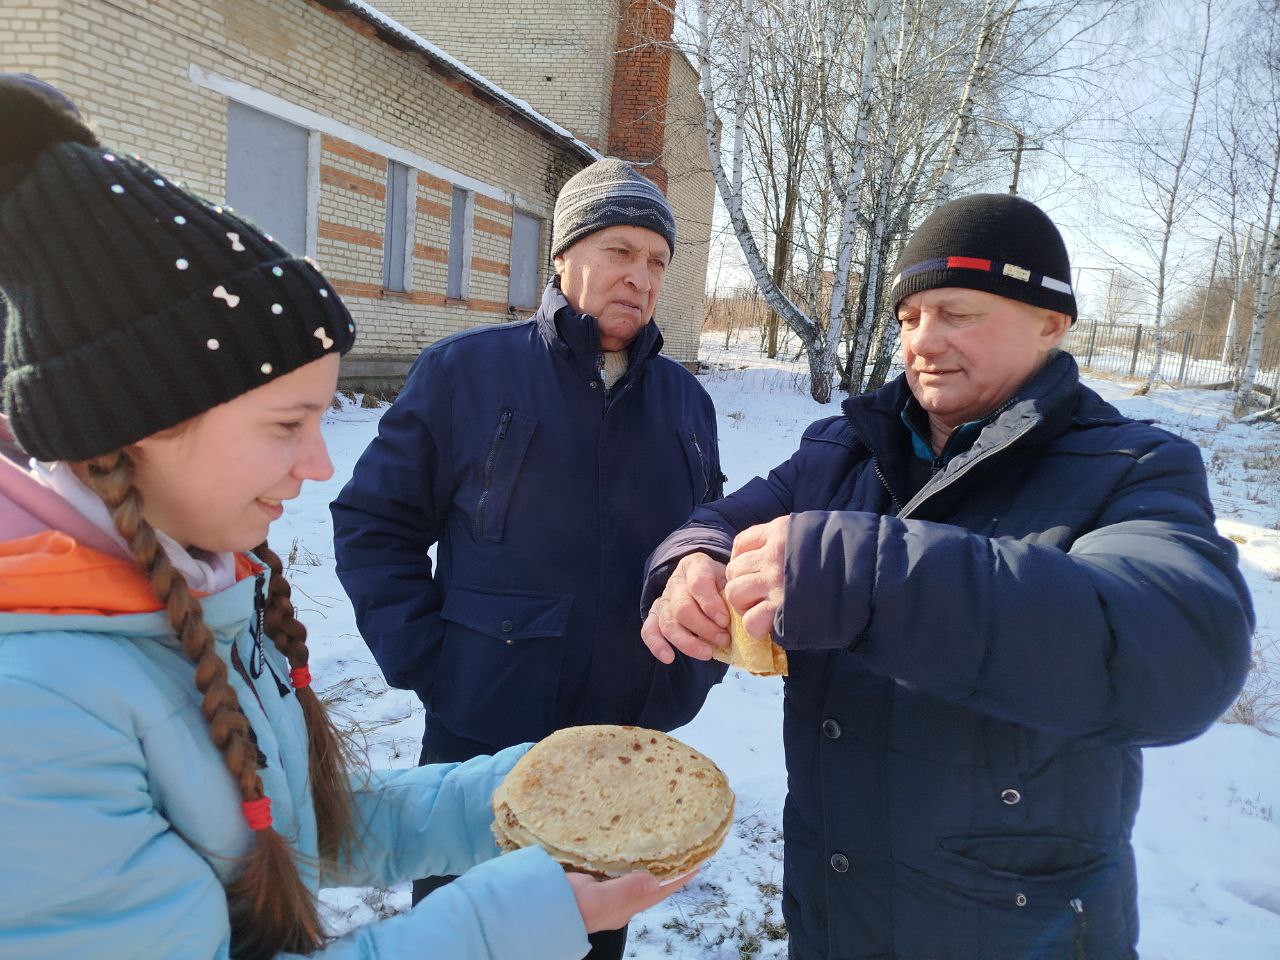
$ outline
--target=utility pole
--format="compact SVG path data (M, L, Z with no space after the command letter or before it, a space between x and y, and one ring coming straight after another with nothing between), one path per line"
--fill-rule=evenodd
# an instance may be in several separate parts
M1026 136L1023 131L1003 121L983 116L974 116L973 120L989 123L1007 130L1015 136L1015 148L997 148L995 152L1012 152L1014 156L1014 163L1011 183L1009 189L1009 194L1016 195L1023 151L1043 150L1042 146L1025 146Z
M1104 318L1110 315L1111 309L1112 291L1116 284L1116 271L1114 267L1100 267L1076 265L1075 270L1075 282L1073 286L1073 290L1078 299L1081 295L1081 287L1082 275L1085 270L1109 272L1110 276L1108 284L1107 302L1104 306Z
M1025 147L1025 134L1005 124L997 124L1005 127L1014 133L1017 145L1013 148L997 148L996 152L1014 152L1014 163L1011 183L1009 189L1009 195L1016 195L1023 150L1043 150L1040 146ZM987 120L995 124L996 121Z

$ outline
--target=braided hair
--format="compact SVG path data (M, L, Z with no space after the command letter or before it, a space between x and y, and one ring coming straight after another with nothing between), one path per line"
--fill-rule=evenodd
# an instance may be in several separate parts
M147 576L187 657L195 666L195 686L202 696L201 708L212 739L245 804L260 803L265 795L257 764L256 739L228 677L225 662L215 653L213 633L203 618L202 606L179 571L175 569L143 513L143 496L134 482L134 461L123 449L86 462L86 483L107 505L115 527L127 543L136 564ZM310 954L325 943L314 894L303 881L287 841L267 821L253 823L255 841L241 874L226 886L233 957L257 960L285 952ZM321 860L335 863L349 847L352 823L347 751L315 692L307 685L296 689L308 731L310 787L314 798ZM306 630L296 618L279 557L263 543L254 551L272 571L263 625L278 649L287 657L294 674L307 668Z

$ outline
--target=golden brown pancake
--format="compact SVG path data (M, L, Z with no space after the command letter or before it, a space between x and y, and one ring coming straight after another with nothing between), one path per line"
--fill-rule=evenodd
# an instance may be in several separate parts
M726 601L731 616L730 631L731 644L728 648L713 648L713 655L715 659L746 670L753 674L763 676L786 676L788 672L787 653L777 644L773 642L769 632L761 637L750 637L747 633L740 614Z
M567 869L612 878L645 869L660 880L669 881L688 873L716 852L733 822L734 796L722 771L706 757L662 732L618 725L593 725L562 729L539 742L517 762L494 794L494 835L504 851L538 844Z

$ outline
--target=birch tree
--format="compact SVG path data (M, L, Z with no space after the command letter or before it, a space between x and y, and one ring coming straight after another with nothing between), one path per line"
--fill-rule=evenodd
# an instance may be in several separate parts
M736 0L727 4L686 0L688 35L699 66L712 171L747 269L766 303L800 342L809 362L811 395L824 403L831 398L837 359L841 359L840 387L854 391L884 382L896 341L896 322L887 309L887 273L911 228L951 191L970 190L988 181L998 155L976 125L981 120L1028 122L1002 112L1013 105L1038 103L1037 82L1063 83L1054 59L1099 17L1125 0ZM809 75L815 105L785 101L787 71ZM797 48L795 25L809 31L809 50L778 67L769 61ZM1063 28L1081 9L1089 13L1081 30Z
M1280 195L1277 191L1280 187L1280 25L1273 16L1245 36L1244 56L1255 66L1253 94L1258 107L1258 133L1256 147L1250 151L1256 168L1263 172L1262 215L1259 266L1253 294L1253 321L1243 356L1244 362L1234 401L1237 415L1244 413L1251 404L1267 328L1272 296L1280 266ZM1266 3L1259 0L1259 10L1265 12Z
M1234 404L1236 416L1245 413L1253 403L1252 397L1259 370L1265 329L1267 325L1271 298L1280 269L1280 227L1272 231L1270 242L1264 254L1254 306L1253 332L1249 340L1243 371Z
M791 286L803 190L818 107L823 101L818 81L819 64L811 54L807 22L776 6L766 5L758 9L763 52L759 57L748 54L748 65L757 64L750 74L744 150L756 168L764 234L772 247L770 274L774 284L785 290ZM767 356L777 357L779 315L770 309L765 332Z
M850 107L856 116L849 168L843 177L833 177L833 184L843 184L843 205L832 288L829 318L826 331L824 358L831 365L823 370L829 382L834 370L837 348L842 331L855 239L857 202L862 192L866 162L874 73L879 57L881 40L888 18L888 0L873 0L874 4L863 44L863 54ZM823 127L824 144L829 144L833 136L829 120ZM825 151L830 164L831 152L829 145ZM821 54L826 54L826 42L820 46ZM829 39L830 33L824 31L823 36ZM858 342L865 342L865 337L859 337Z
M960 99L953 136L945 155L940 173L937 200L939 205L949 200L963 148L974 129L975 102L985 87L1003 34L1018 5L1018 0L1012 0L1003 6L995 0L984 0L976 44Z
M821 403L830 402L844 296L847 289L855 203L864 169L862 152L855 153L839 190L846 198L836 258L837 267L832 289L833 305L839 297L840 311L832 309L826 317L806 314L769 275L743 208L743 152L748 80L747 70L754 25L752 14L755 0L743 0L739 24L737 49L734 67L734 119L730 171L725 170L716 145L717 106L712 67L712 37L708 0L697 0L698 28L697 32L698 54L706 116L706 132L713 174L750 271L771 309L794 331L806 350L810 371L810 394ZM868 74L875 61L879 41L878 28L884 18L877 13L863 37L863 72L859 72L856 105L865 139L866 109L863 102L870 84ZM821 27L822 36L829 36L825 27Z
M1196 135L1196 120L1205 73L1205 63L1209 48L1212 23L1212 0L1206 0L1204 7L1204 31L1191 77L1187 114L1181 142L1175 159L1170 162L1161 152L1159 140L1148 141L1152 164L1148 169L1146 180L1154 195L1158 197L1161 219L1161 230L1154 285L1155 303L1153 360L1143 385L1137 391L1146 394L1160 377L1163 352L1162 326L1166 297L1170 247L1175 227L1185 207L1185 199L1182 195L1183 182L1193 141Z

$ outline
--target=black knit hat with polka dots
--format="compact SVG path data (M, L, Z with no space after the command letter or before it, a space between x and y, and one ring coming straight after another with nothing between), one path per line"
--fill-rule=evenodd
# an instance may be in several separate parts
M139 159L98 145L96 137L73 116L22 84L0 80L0 289L10 307L4 347L3 407L21 447L40 460L78 461L105 454L184 421L330 353L346 353L354 342L355 325L336 292L309 261L296 258L250 223L191 194Z

